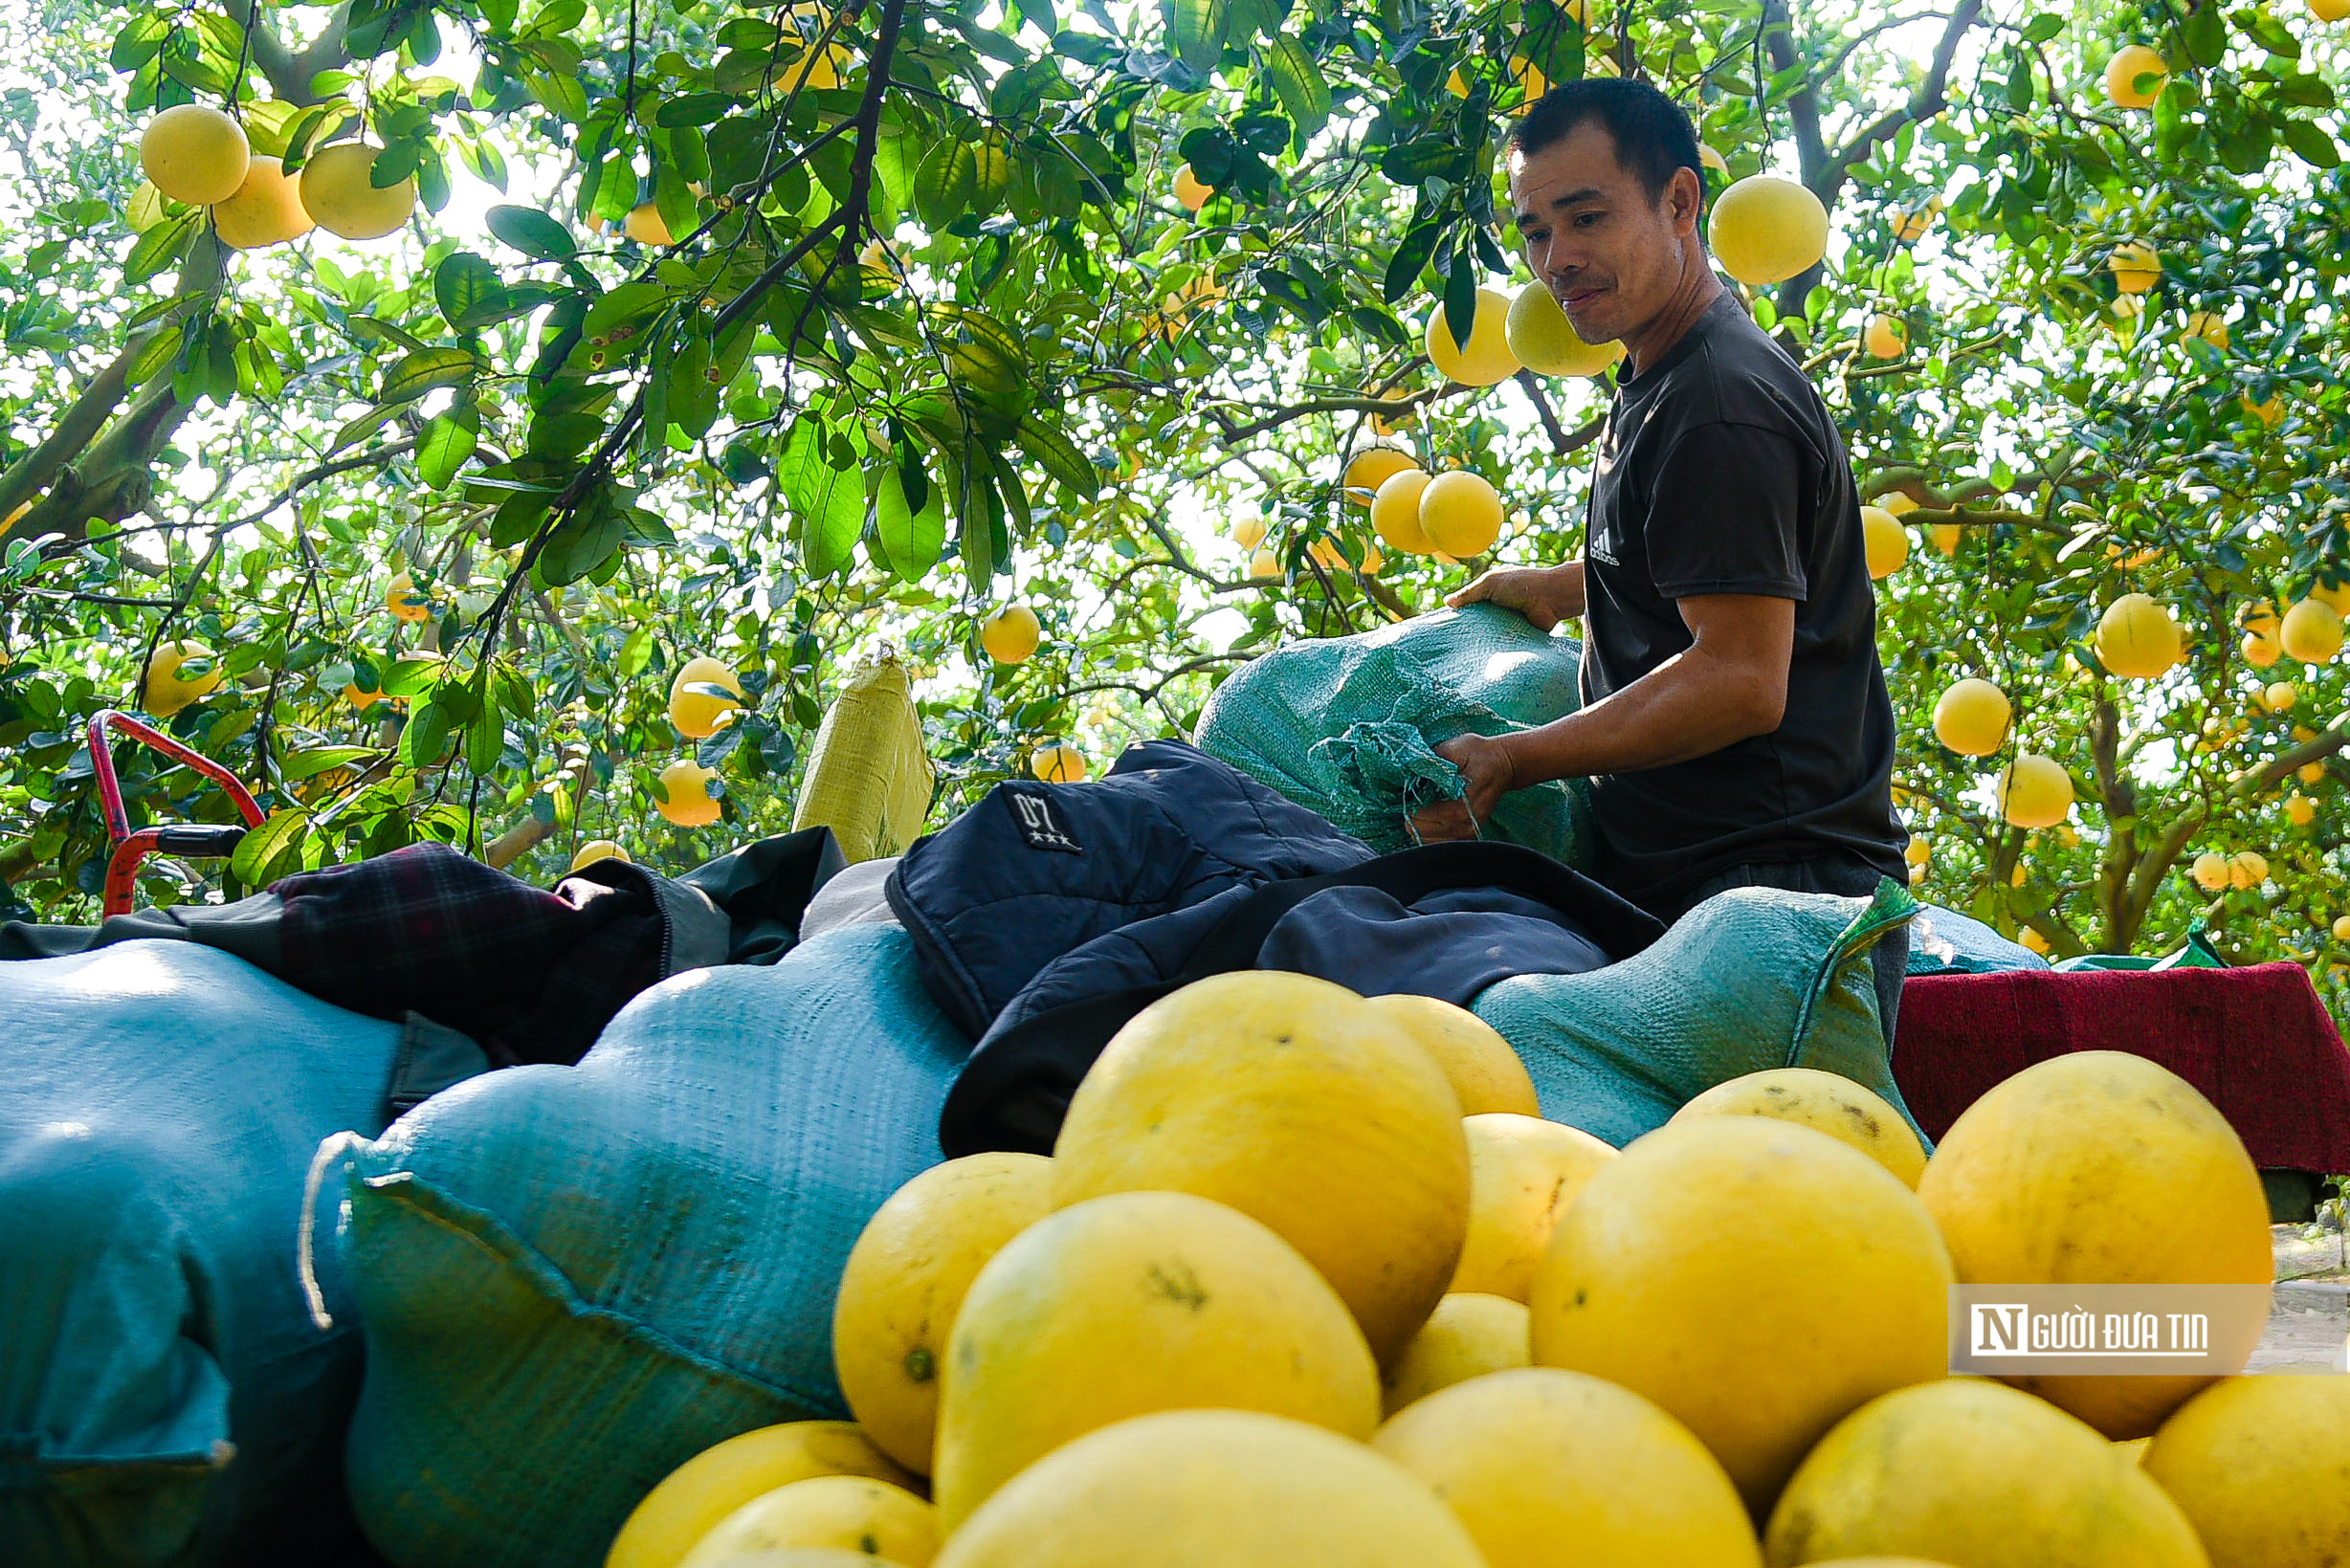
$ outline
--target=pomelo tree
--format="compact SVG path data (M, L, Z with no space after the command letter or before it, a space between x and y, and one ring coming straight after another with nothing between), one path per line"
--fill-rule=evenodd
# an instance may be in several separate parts
M0 304L8 373L0 464L0 866L17 909L85 916L105 849L80 725L100 706L141 706L258 785L272 815L229 869L233 886L436 836L543 877L594 837L673 866L787 823L816 722L851 663L885 641L917 671L945 812L1042 750L1055 770L1188 722L1221 673L1283 636L1338 634L1426 608L1486 561L1561 560L1576 549L1601 385L1530 370L1469 387L1431 366L1422 328L1439 304L1474 339L1480 290L1525 285L1498 200L1499 136L1543 84L1595 72L1647 77L1689 105L1726 179L1771 171L1800 181L1830 217L1825 260L1745 293L1838 410L1868 495L1899 496L1914 549L1878 585L1912 821L1932 846L1919 891L2064 952L2172 946L2201 915L2234 955L2328 962L2340 891L2339 677L2330 658L2247 671L2241 623L2264 600L2281 612L2350 569L2342 519L2340 29L2311 15L2206 5L2062 11L1971 1L1913 13L1737 0L1670 14L1613 5L896 0L755 8L650 0L351 0L336 8L55 2L17 20ZM1368 441L1495 484L1508 522L1490 553L1464 562L1395 549L1341 477ZM257 161L234 206L183 206L142 134L180 104L225 109ZM2093 635L2106 606L2139 590L2177 615L2184 658L2150 680L2112 675ZM2064 765L2077 798L2063 826L2032 832L2002 822L1990 783L2020 745ZM1961 758L1932 738L1934 701L1962 675L1996 680L2016 713L1997 753ZM737 672L741 716L695 740L670 721L671 683L696 655ZM226 820L202 781L124 751L136 813ZM687 758L715 771L722 815L706 828L662 824L658 776ZM2250 853L2234 887L2199 888L2195 856ZM2156 72L2107 66L2133 42L2160 55ZM140 678L166 644L174 685ZM164 865L149 895L187 895Z

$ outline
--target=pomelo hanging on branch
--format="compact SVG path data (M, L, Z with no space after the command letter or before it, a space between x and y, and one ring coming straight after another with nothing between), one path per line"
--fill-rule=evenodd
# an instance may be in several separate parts
M252 151L244 129L224 111L207 104L184 103L163 110L150 121L142 134L139 153L142 171L163 196L191 206L211 206L233 197L246 179Z
M1581 338L1546 286L1538 281L1521 289L1509 307L1506 320L1507 345L1527 367L1544 375L1598 377L1623 358L1624 348L1620 341L1595 344Z
M1430 318L1426 331L1426 350L1438 371L1453 382L1472 386L1491 386L1508 378L1522 366L1507 342L1507 320L1512 300L1496 289L1478 288L1475 308L1467 342L1463 342L1449 321L1445 306L1440 302Z
M1710 248L1724 271L1740 282L1754 288L1792 278L1820 262L1826 252L1829 216L1817 195L1796 181L1759 173L1732 184L1713 204L1708 232Z

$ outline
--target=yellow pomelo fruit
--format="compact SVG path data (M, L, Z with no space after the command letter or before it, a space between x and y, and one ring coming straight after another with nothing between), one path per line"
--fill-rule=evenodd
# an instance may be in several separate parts
M1504 518L1501 500L1491 483L1478 475L1465 471L1451 471L1431 477L1421 493L1419 515L1420 530L1433 548L1457 559L1479 555L1491 548L1501 533Z
M584 842L574 853L567 867L567 872L575 872L600 860L614 859L627 863L632 859L625 848L615 841L609 839L596 839Z
M1389 1416L1433 1392L1494 1372L1528 1366L1530 1356L1529 1312L1521 1302L1488 1293L1457 1292L1447 1294L1383 1378L1383 1410Z
M2168 73L2166 63L2160 53L2144 45L2131 44L2123 47L2109 58L2105 73L2105 89L2110 101L2122 109L2151 108L2165 84ZM2150 76L2156 79L2141 87L2139 78Z
M2279 617L2272 602L2266 598L2247 604L2239 613L2239 622L2247 630L2255 634L2273 637L2279 629Z
M1402 1410L1381 1428L1373 1447L1428 1483L1467 1528L1492 1568L1759 1568L1762 1557L1746 1511L1723 1468L1686 1426L1638 1394L1580 1373L1541 1367L1500 1372L1432 1394Z
M1070 784L1083 782L1088 776L1088 765L1084 755L1073 742L1061 741L1037 747L1031 752L1030 765L1032 776L1044 782Z
M646 202L633 207L624 217L621 227L623 235L630 240L645 245L664 248L676 243L668 226L654 203Z
M1863 505L1860 509L1867 569L1872 579L1881 579L1899 569L1907 561L1910 548L1909 537L1895 514L1875 505Z
M1464 1116L1505 1111L1532 1117L1541 1114L1537 1092L1525 1066L1499 1032L1464 1007L1434 998L1401 992L1367 999L1370 1005L1395 1023L1431 1056L1455 1092Z
M1535 1271L1545 1253L1559 1220L1598 1169L1617 1157L1615 1148L1590 1134L1536 1116L1492 1112L1463 1118L1471 1159L1471 1214L1466 1237L1449 1292L1494 1293L1520 1303L1528 1299Z
M2117 1450L2125 1454L2134 1463L2142 1465L2146 1451L2154 1440L2150 1436L2141 1438L2117 1441L2115 1447Z
M2027 926L2018 931L2017 939L2020 945L2036 954L2045 957L2049 955L2051 948L2049 941L2037 929Z
M175 640L160 644L149 657L142 683L140 706L156 718L167 718L217 688L225 677L225 670L208 648L192 641ZM192 674L182 673L190 664L198 667Z
M2049 828L2064 820L2070 811L2074 797L2071 777L2059 762L2042 754L2024 752L2000 772L1996 788L1996 803L2003 817L2011 824L2028 828Z
M1864 349L1873 358L1890 360L1900 358L1907 348L1907 327L1897 317L1880 313L1871 319L1864 335Z
M1281 1414L1365 1441L1379 1421L1378 1377L1367 1344L1341 1300L1305 1259L1266 1226L1232 1208L1183 1191L1125 1191L1076 1203L1026 1228L987 1262L966 1292L950 1335L939 1409L933 1489L942 1534L953 1535L1002 1484L1073 1438L1134 1416L1178 1407L1209 1406Z
M1198 178L1187 163L1179 169L1174 182L1174 195L1179 204L1190 212L1198 212L1213 193L1213 188Z
M1252 552L1249 563L1249 576L1253 579L1276 579L1282 576L1282 568L1278 558L1271 549L1257 548Z
M680 667L674 678L668 698L667 717L682 736L694 740L705 739L720 729L727 715L742 707L743 691L737 672L723 661L709 656L696 656ZM717 687L719 693L692 691L695 686Z
M696 1542L743 1504L784 1486L820 1476L864 1476L908 1487L914 1479L875 1447L852 1422L809 1421L772 1425L737 1435L712 1447L674 1470L637 1504L612 1541L603 1568L677 1568Z
M982 623L980 634L983 650L997 663L1015 666L1033 654L1041 640L1040 621L1033 609L1024 604L1012 604L1003 607Z
M694 758L684 758L666 765L657 776L667 798L655 805L660 816L680 827L702 827L718 821L722 812L720 800L709 795L706 786L717 778L715 771L700 765Z
M2152 290L2161 279L2162 271L2159 254L2152 246L2140 242L2129 241L2116 245L2108 263L2117 288L2124 296L2143 294Z
M2322 762L2312 762L2301 766L2296 772L2296 776L2302 783L2314 784L2322 781L2326 775L2326 767Z
M1358 569L1357 563L1347 561L1345 550L1336 540L1325 539L1317 541L1309 546L1308 557L1329 571L1347 572ZM1384 557L1376 545L1366 542L1361 546L1360 570L1366 574L1376 574L1384 563Z
M1422 1482L1372 1449L1312 1424L1242 1410L1191 1408L1148 1415L1089 1433L1038 1462L998 1492L946 1542L935 1568L1489 1568L1463 1527Z
M2317 582L2312 585L2308 597L2327 606L2339 614L2350 614L2350 579L2338 583Z
M1714 173L1727 175L1728 166L1721 153L1709 144L1700 144L1698 150L1701 168Z
M2229 861L2228 857L2215 851L2206 851L2198 855L2192 864L2191 874L2197 886L2204 891L2215 893L2226 890L2229 884Z
M2350 0L2308 0L2308 8L2312 15L2319 21L2334 22L2350 15Z
M205 104L188 103L165 109L149 120L142 134L139 152L142 172L163 196L191 206L209 206L229 200L246 181L252 150L244 128L221 109Z
M1505 323L1507 346L1525 366L1544 375L1600 377L1624 357L1623 343L1614 341L1594 344L1582 339L1546 286L1539 281L1524 286L1511 302Z
M2146 1471L2180 1505L2209 1553L2212 1568L2282 1568L2286 1564L2350 1564L2350 1379L2315 1375L2227 1378L2194 1397L2164 1422L2141 1459Z
M845 1265L833 1309L832 1336L834 1365L849 1406L874 1443L911 1471L929 1472L935 1441L940 1370L960 1304L980 1270L1008 1241L1051 1211L1051 1161L1033 1154L996 1152L951 1160L913 1178L885 1202L864 1227Z
M2327 605L2310 597L2294 605L2284 615L2279 631L2279 644L2284 653L2303 663L2326 663L2338 655L2343 643L2343 618Z
M429 621L432 616L432 605L430 595L416 586L410 573L404 571L395 575L387 585L386 607L399 620L413 623Z
M1990 681L1968 676L1951 685L1937 701L1933 719L1936 736L1949 750L1964 756L1990 756L2004 745L2012 713L2011 704L2002 690Z
M388 700L380 691L366 691L352 683L346 684L343 694L346 702L354 709L363 711L378 702Z
M1913 244L1921 239L1930 230L1935 219L1945 207L1941 197L1934 196L1920 207L1907 210L1896 216L1893 225L1894 235L1898 243Z
M807 54L786 68L786 84L788 90L828 91L841 87L846 70L853 69L853 61L845 46L835 43Z
M1922 867L1928 865L1931 859L1931 845L1929 840L1918 836L1913 836L1904 850L1905 861L1913 867Z
M2286 681L2270 683L2260 694L2260 700L2267 710L2273 713L2289 712L2297 702L2297 690L2293 683Z
M2230 344L2229 329L2224 319L2215 312L2204 310L2190 312L2180 341L2184 343L2191 339L2200 339L2213 347L2225 351Z
M1805 1458L1769 1518L1763 1552L1773 1568L1871 1554L1912 1554L1936 1561L2004 1568L2205 1568L2207 1560L2182 1511L2144 1472L2086 1424L2041 1401L1986 1379L1948 1378L1883 1395L1844 1420Z
M1954 557L1963 541L1964 533L1962 525L1954 523L1938 523L1930 526L1930 536L1937 550L1946 557Z
M1759 173L1734 183L1715 200L1709 223L1709 244L1720 267L1738 281L1755 288L1794 277L1818 263L1824 255L1829 232L1829 215L1817 195L1796 181Z
M1897 518L1918 508L1919 503L1905 493L1896 490L1878 497L1875 503Z
M2246 631L2240 643L2240 652L2247 664L2255 669L2266 669L2275 664L2282 653L2281 646L2274 636L2257 631Z
M1348 499L1368 507L1376 493L1386 479L1402 472L1417 469L1419 465L1410 453L1399 448L1383 445L1370 445L1361 449L1347 461L1341 483L1348 493Z
M1496 289L1480 288L1476 291L1476 305L1467 342L1462 342L1448 320L1445 307L1440 302L1427 323L1425 348L1438 371L1453 382L1472 386L1491 386L1506 379L1522 367L1507 342L1506 322L1512 299Z
M1268 528L1266 522L1260 517L1249 517L1240 519L1232 524L1230 535L1237 545L1244 550L1253 551L1267 538Z
M861 1476L832 1475L795 1481L750 1500L723 1518L690 1550L677 1568L721 1568L721 1564L747 1562L754 1553L802 1547L827 1547L863 1552L907 1568L926 1568L937 1553L938 1534L931 1505L896 1484Z
M1445 1292L1460 1253L1469 1216L1469 1157L1458 1100L1441 1070L1404 1029L1351 991L1322 980L1280 971L1243 971L1202 979L1150 1005L1117 1033L1073 1095L1054 1151L1054 1196L1061 1204L1136 1187L1180 1190L1223 1202L1271 1226L1331 1282L1383 1362L1399 1354Z
M299 174L299 194L303 206L318 226L347 240L364 241L388 236L407 223L416 205L418 187L412 174L382 189L370 185L373 164L381 148L355 142L342 142L315 151Z
M904 1568L908 1566L857 1550L829 1547L795 1547L762 1551L726 1558L712 1568Z
M2350 916L2343 916L2336 918L2331 927L2331 931L2335 940L2341 942L2350 942Z
M1829 1135L1870 1157L1914 1190L1926 1164L1926 1152L1916 1131L1893 1105L1863 1086L1840 1074L1806 1068L1785 1068L1749 1073L1715 1086L1684 1105L1671 1119L1674 1123L1708 1115L1765 1116L1798 1123Z
M2317 803L2308 796L2295 792L2285 800L2284 809L2289 821L2295 827L2305 827L2313 823L2317 810Z
M2270 868L2265 857L2257 852L2247 850L2232 856L2229 861L2229 885L2238 890L2249 890L2259 886L2267 879Z
M2256 417L2266 426L2273 426L2283 419L2285 411L2284 398L2282 392L2274 392L2264 401L2255 402L2249 393L2240 394L2239 403L2244 409Z
M252 250L291 241L308 232L315 224L300 202L297 178L285 174L279 158L255 154L250 158L246 177L234 193L212 208L213 224L220 242L233 249Z
M1944 1376L1950 1258L1918 1197L1876 1161L1819 1131L1768 1118L1730 1116L1673 1123L1638 1138L1594 1174L1561 1220L1531 1292L1533 1360L1607 1379L1652 1401L1688 1426L1722 1463L1752 1511L1764 1510L1806 1451L1833 1424L1879 1393ZM1736 1248L1688 1246L1727 1213L1740 1217Z
M2258 1174L2234 1129L2191 1085L2149 1059L2117 1051L2082 1051L2042 1061L1997 1085L1960 1115L1929 1162L1918 1195L1941 1228L1962 1282L2042 1284L2269 1283L2272 1273L2266 1202ZM2061 1406L2116 1439L2144 1435L2210 1378L2184 1375L2068 1376L2007 1379ZM2253 1345L2227 1346L2214 1339L2214 1352L2242 1363Z
M1420 519L1420 501L1432 477L1418 468L1407 468L1388 476L1378 488L1371 503L1371 519L1375 530L1389 546L1404 553L1429 554L1435 548L1423 530Z
M2156 678L2175 667L2183 654L2181 629L2163 606L2143 593L2128 593L2115 600L2100 619L2095 635L2097 656L2111 674L2129 678Z

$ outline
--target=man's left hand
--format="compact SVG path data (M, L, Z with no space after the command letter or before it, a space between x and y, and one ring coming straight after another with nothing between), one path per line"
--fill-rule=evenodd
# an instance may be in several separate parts
M1468 841L1477 839L1479 827L1489 819L1500 797L1515 786L1514 769L1507 750L1500 740L1468 733L1435 746L1436 754L1454 764L1463 778L1464 795L1426 807L1412 817L1412 827L1422 842Z

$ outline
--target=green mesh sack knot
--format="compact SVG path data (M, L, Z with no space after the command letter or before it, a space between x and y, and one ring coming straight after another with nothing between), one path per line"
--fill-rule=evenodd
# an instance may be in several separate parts
M1747 886L1698 902L1655 943L1629 960L1580 975L1523 975L1491 985L1475 999L1472 1010L1504 1036L1530 1071L1544 1117L1574 1126L1619 1146L1655 1128L1704 1090L1754 1071L1797 1066L1839 1073L1885 1098L1917 1129L1895 1080L1877 1007L1870 953L1876 941L1913 918L1918 905L1896 884L1885 880L1870 900Z
M1579 709L1580 642L1537 631L1519 613L1488 604L1428 614L1358 635L1289 643L1244 665L1219 687L1200 718L1195 740L1201 748L1385 852L1412 846L1411 814L1460 793L1459 774L1433 747L1462 733L1496 735L1537 727ZM1572 865L1588 865L1591 841L1585 800L1577 785L1544 784L1503 796L1481 836L1529 847Z

